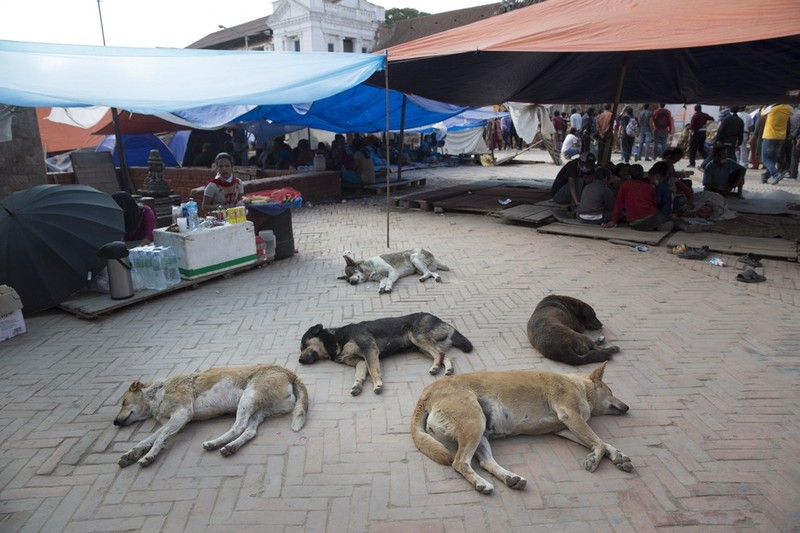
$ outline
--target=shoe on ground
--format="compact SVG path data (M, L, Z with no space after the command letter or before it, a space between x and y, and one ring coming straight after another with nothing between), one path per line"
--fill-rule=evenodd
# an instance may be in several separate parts
M749 269L741 273L736 276L737 281L748 283L753 283L766 281L766 277L757 273L753 269Z
M777 185L783 178L782 174L778 176L774 177L768 181L772 185Z
M761 262L761 257L757 255L750 253L745 254L745 255L738 258L737 261L753 267L762 267L763 265Z

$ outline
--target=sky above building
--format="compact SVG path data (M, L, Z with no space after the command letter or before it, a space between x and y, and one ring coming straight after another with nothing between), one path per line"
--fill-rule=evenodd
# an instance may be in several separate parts
M0 40L6 40L74 44L103 45L103 32L107 46L146 47L168 47L183 48L218 30L220 25L230 27L271 14L273 2L265 0L137 0L95 0L10 0L2 7L3 23L0 27ZM372 0L372 3L387 8L412 8L431 13L437 13L492 3L486 0ZM101 31L100 14L103 22Z

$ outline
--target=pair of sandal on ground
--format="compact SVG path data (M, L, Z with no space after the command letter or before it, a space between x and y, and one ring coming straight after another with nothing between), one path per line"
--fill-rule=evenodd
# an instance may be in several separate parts
M688 259L702 260L708 257L709 253L709 246L695 247L690 247L685 244L680 244L670 249L669 252L676 255L681 258ZM752 268L744 271L736 276L737 281L748 283L754 283L766 281L766 277L757 273ZM744 264L755 268L762 267L761 257L751 253L738 257L737 261Z
M751 268L737 275L737 280L746 283L754 283L766 281L766 277L757 273ZM762 267L761 257L751 253L745 255L738 258L737 261L752 267Z

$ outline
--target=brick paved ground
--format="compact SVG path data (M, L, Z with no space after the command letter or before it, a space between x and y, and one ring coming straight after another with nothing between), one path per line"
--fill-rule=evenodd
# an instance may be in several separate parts
M402 279L392 294L379 296L375 284L352 287L334 278L342 273L344 249L363 256L386 251L386 217L381 199L369 199L294 211L294 228L299 253L295 257L122 310L98 321L84 321L55 310L27 318L27 334L0 344L0 531L323 531L338 532L631 531L800 531L800 398L797 263L766 260L767 283L747 285L734 281L737 270L677 259L659 248L642 254L601 241L538 234L534 229L476 215L393 210L389 216L392 250L424 245L452 267L440 284ZM456 372L531 368L567 371L572 369L541 358L527 343L523 327L538 300L550 293L569 294L591 302L605 324L605 336L622 349L606 370L606 381L632 409L627 416L591 419L594 430L632 458L636 470L625 474L606 461L592 474L579 466L587 450L555 436L510 438L493 444L497 461L530 480L525 491L513 491L498 482L493 495L481 496L455 472L420 455L407 433L418 392L436 378L427 374L429 362L419 354L398 355L384 362L385 393L349 396L353 370L333 363L298 366L299 339L306 328L318 322L329 325L425 310L445 318L472 340L476 349L468 356L454 350ZM311 406L306 426L299 435L290 431L287 417L266 421L255 439L229 459L202 449L201 442L226 430L230 419L192 423L149 468L117 468L118 456L156 427L152 420L121 429L111 425L122 393L133 379L159 378L213 366L276 362L297 370L310 389ZM529 165L538 172L554 174L553 165Z

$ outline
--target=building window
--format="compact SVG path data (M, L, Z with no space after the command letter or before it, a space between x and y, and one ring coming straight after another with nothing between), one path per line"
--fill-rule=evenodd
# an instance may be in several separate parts
M328 48L328 52L334 52L334 43L328 43L327 48Z
M369 53L368 52L367 47L362 47L361 52L363 54Z
M353 53L354 51L354 43L353 39L344 39L343 42L343 52L349 53Z
M298 52L302 50L301 49L300 40L295 40L294 43L294 51Z

